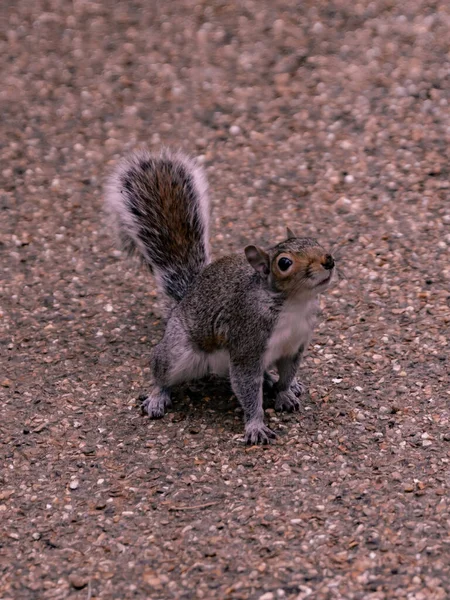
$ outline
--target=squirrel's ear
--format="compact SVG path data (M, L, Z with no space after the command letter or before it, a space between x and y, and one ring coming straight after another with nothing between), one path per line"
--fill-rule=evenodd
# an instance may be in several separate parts
M251 266L255 269L255 271L263 275L268 275L270 272L270 260L269 255L260 248L253 245L245 247L245 253L247 260Z
M297 237L293 231L288 227L287 228L286 232L287 234L287 239L297 238L295 237Z

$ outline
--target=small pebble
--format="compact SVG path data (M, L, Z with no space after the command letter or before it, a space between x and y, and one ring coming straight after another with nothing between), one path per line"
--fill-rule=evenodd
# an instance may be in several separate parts
M344 212L342 213L348 212L351 208L352 204L351 200L345 197L341 197L334 203L334 207L337 212Z
M267 592L259 597L259 600L274 600L275 598L274 594L271 592Z
M73 588L78 590L83 588L87 586L88 582L87 578L77 574L74 573L69 575L68 580L70 584Z

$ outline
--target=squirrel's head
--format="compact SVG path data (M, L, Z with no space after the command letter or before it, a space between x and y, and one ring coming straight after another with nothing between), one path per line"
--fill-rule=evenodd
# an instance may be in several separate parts
M326 252L324 248L314 239L297 237L288 227L286 240L266 250L253 245L245 247L245 254L248 262L260 275L268 281L270 286L276 291L283 292L288 296L315 295L324 291L329 285L333 279L335 263L332 255Z

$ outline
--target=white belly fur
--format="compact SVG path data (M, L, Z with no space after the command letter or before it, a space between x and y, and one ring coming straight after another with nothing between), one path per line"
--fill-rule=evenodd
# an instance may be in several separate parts
M169 378L171 385L201 378L211 373L221 376L227 375L229 371L229 354L227 350L222 350L211 353L197 352L191 349L189 349L180 354L172 367Z
M214 374L221 376L227 375L229 371L230 358L228 350L219 350L214 352L207 355L209 371Z
M268 343L266 351L264 355L264 367L267 368L274 364L281 357L295 355L301 345L307 346L309 342L316 318L317 304L315 301L297 303L287 303L284 307L279 317Z

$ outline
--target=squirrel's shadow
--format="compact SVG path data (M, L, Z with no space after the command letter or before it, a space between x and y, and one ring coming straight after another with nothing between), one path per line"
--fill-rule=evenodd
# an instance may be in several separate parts
M215 409L219 412L227 412L241 408L239 403L233 392L229 378L210 375L199 380L194 381L181 386L184 392L184 396L189 398L189 400L201 406L204 401L212 402ZM275 397L273 386L269 381L265 379L263 387L263 400L265 409L273 406Z
M216 424L218 419L223 420L223 424L231 430L240 431L242 426L243 411L237 399L232 390L231 384L228 378L214 375L209 375L204 378L176 386L172 389L172 406L167 413L171 415L171 421L180 422L188 420L192 422L201 421ZM306 416L308 430L313 430L317 428L318 418L318 407L311 400L308 392L302 395L302 403L309 408L307 415L301 410L302 422ZM273 389L274 380L269 376L265 376L263 388L263 409L274 408L275 393ZM283 420L288 421L294 417L295 413L289 413L283 412L276 415L283 415ZM141 395L138 400L138 405L145 399L146 395Z

